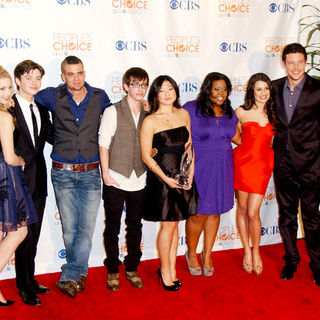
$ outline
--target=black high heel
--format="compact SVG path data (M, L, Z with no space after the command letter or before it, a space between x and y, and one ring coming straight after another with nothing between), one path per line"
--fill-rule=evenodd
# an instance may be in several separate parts
M173 283L178 287L182 287L182 282L179 280L173 281Z
M179 288L176 284L169 286L165 285L164 281L163 280L160 268L157 271L157 273L159 276L164 289L164 290L169 291L178 291L179 289Z
M12 300L8 300L7 298L6 303L4 303L0 301L0 306L9 306L13 304L15 302Z

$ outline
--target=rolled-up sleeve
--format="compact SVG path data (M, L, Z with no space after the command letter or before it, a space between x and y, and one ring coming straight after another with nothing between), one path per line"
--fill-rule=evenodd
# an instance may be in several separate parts
M110 144L111 140L115 133L117 128L117 113L116 109L113 105L107 108L106 108L101 119L101 121L99 129L99 146L104 148L109 149Z
M57 89L53 87L49 87L47 88L42 90L37 93L34 98L36 102L40 104L46 108L50 111L53 111L55 107L57 98Z

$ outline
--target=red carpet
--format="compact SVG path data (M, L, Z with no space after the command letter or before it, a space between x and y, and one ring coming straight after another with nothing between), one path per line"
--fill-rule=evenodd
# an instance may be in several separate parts
M37 307L33 307L23 304L17 293L14 279L0 282L1 289L5 296L16 301L12 307L0 307L0 319L10 320L15 319L63 319L131 319L228 319L298 319L311 320L320 318L320 288L313 283L312 274L308 266L309 259L306 253L304 240L299 240L299 250L301 254L301 262L293 279L288 281L280 280L279 274L283 264L282 258L283 250L282 244L261 247L261 252L264 263L264 270L262 276L248 275L241 270L242 250L233 250L214 252L213 257L215 272L213 278L193 277L188 272L184 257L178 257L177 266L179 277L183 285L179 292L165 292L160 286L155 272L159 265L159 260L143 261L140 267L140 271L145 287L141 289L135 289L124 279L124 266L120 272L120 290L116 292L109 292L106 287L106 271L104 267L90 268L86 290L77 296L74 300L62 294L54 285L58 278L58 273L38 276L37 278L40 283L51 288L51 293L40 296L43 305Z

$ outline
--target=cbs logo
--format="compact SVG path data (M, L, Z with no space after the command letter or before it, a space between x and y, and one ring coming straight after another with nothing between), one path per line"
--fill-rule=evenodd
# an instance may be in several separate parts
M277 13L275 12L284 13L289 13L294 11L295 9L293 5L286 3L277 4L275 3L271 3L269 6L269 11L272 13Z

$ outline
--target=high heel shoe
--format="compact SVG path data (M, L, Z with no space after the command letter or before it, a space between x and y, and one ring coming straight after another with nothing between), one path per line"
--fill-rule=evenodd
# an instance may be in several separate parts
M203 270L204 276L209 277L213 276L214 271L214 267L206 268L204 266L203 252L202 251L200 255L203 267Z
M257 275L261 275L263 270L263 266L258 265L254 265L256 266L253 266L253 272Z
M258 260L257 257L253 257L253 272L257 275L261 275L263 270L263 266L262 262L261 257L262 256L258 255Z
M188 249L185 254L186 259L188 268L191 275L198 276L202 275L202 271L201 267L191 268L190 265L188 254Z
M13 304L15 302L12 300L8 300L7 298L6 303L4 303L0 301L0 306L9 306Z
M253 268L252 264L247 262L246 257L246 255L244 255L243 260L243 269L246 273L250 274L251 272L252 274Z
M179 287L175 284L169 286L165 285L165 284L162 277L161 271L160 267L157 271L158 276L159 275L161 283L162 283L164 290L169 291L178 291L179 289Z
M178 287L182 287L182 282L180 280L176 280L172 282Z

